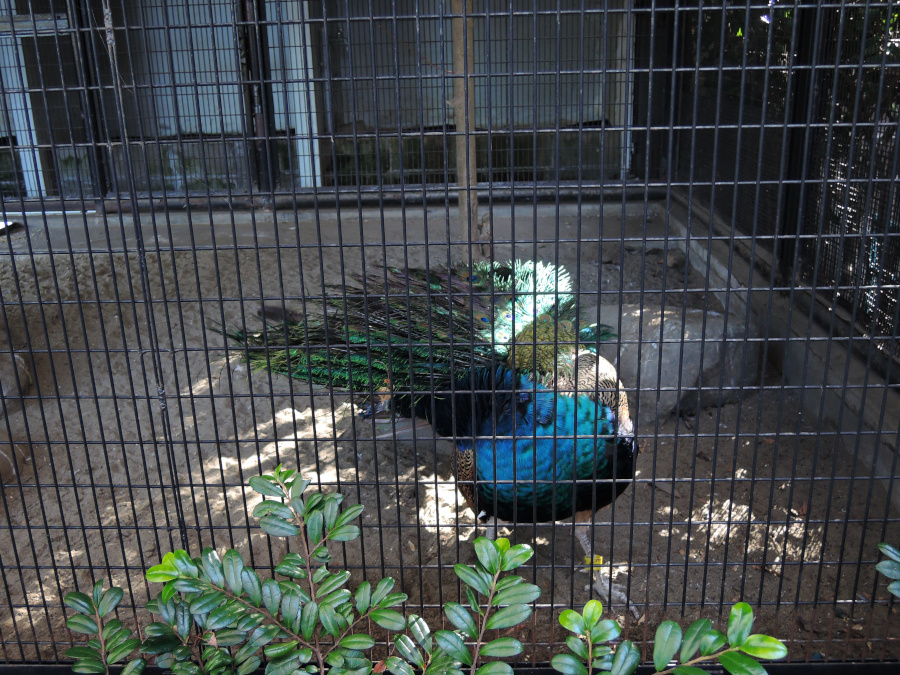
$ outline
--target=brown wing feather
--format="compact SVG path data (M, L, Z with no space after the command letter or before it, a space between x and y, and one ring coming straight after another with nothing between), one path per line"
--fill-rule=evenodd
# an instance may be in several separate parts
M624 386L617 376L616 370L608 360L589 351L582 351L576 357L570 375L558 378L556 388L560 393L570 392L588 395L591 399L616 410L618 428L620 436L633 434L633 425L630 418L628 401Z
M475 456L474 449L465 450L461 450L457 448L455 453L454 471L458 489L463 495L469 507L474 511L475 509L475 491L474 487L475 473Z

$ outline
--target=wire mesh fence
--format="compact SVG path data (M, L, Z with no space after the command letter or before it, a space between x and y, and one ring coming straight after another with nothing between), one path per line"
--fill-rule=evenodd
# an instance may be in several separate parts
M390 574L409 597L406 608L440 627L445 603L466 600L452 566L475 561L471 542L491 525L480 512L507 514L497 532L536 549L524 575L543 590L530 622L508 633L526 646L517 664L542 665L565 646L557 615L596 596L588 552L643 618L615 599L607 608L647 657L660 620L721 619L738 599L755 607L758 630L785 640L792 661L891 661L900 658L900 616L876 565L879 541L900 544L896 479L900 404L896 389L898 291L898 9L894 3L735 3L406 1L0 0L0 192L5 226L0 254L2 441L0 445L0 664L59 664L77 637L66 629L62 596L103 577L127 590L117 616L129 626L150 620L144 605L160 591L143 573L172 549L235 548L258 570L271 572L288 545L261 532L247 480L280 464L300 469L315 487L364 506L361 540L333 547L334 565L352 571L350 586ZM511 290L512 259L550 272ZM577 364L615 369L605 389L588 386ZM564 452L591 464L588 474L562 475ZM475 452L475 475L460 473L465 450ZM574 510L596 511L581 529L569 517ZM588 433L569 418L592 419Z

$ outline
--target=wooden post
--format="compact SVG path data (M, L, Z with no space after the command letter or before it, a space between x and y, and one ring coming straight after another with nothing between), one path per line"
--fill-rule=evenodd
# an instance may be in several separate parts
M472 0L452 0L451 7L454 15L452 23L453 43L453 71L458 77L454 78L454 89L452 101L456 131L456 162L459 205L459 217L462 239L469 239L469 227L471 222L472 241L480 242L480 252L483 257L490 257L490 234L479 218L477 183L476 140L473 133L475 128L475 105L474 88L471 84L474 71L474 21L472 15Z

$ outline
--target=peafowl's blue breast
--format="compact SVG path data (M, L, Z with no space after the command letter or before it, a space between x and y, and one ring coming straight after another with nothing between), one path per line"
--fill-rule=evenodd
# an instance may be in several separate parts
M475 438L476 474L479 504L501 519L528 522L539 522L569 517L576 510L590 507L592 496L597 488L593 483L574 484L574 480L612 479L612 457L617 445L615 412L608 407L585 396L558 395L551 389L520 375L517 393L520 402L513 414L503 414L496 422L496 436L509 438L493 440L495 422L492 418L481 425L478 435L490 438Z

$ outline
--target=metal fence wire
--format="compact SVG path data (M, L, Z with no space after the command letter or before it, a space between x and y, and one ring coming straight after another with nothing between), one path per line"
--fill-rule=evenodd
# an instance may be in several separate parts
M645 617L638 621L616 600L606 609L649 659L659 621L721 620L738 599L755 607L755 629L785 640L792 662L892 661L900 658L900 615L877 565L879 541L900 545L898 342L900 227L897 132L900 121L900 9L895 2L491 2L487 0L0 0L0 305L2 309L0 475L0 666L66 664L65 650L81 639L66 629L62 596L104 578L127 591L116 615L128 626L147 625L146 602L160 591L142 573L172 549L235 548L261 573L271 573L286 544L261 532L247 480L280 464L301 470L315 488L365 506L361 540L333 547L334 567L352 571L351 586L390 574L409 599L405 608L440 627L446 602L466 600L452 565L475 561L471 542L487 529L463 498L457 451L475 446L479 503L494 511L512 490L512 517L497 533L536 549L523 575L543 590L530 622L508 633L526 645L518 665L542 665L565 646L558 613L597 597L573 521L561 517L577 488L553 463L572 448L616 455L619 495L582 528L605 570ZM590 346L615 367L630 417L565 369L573 354L596 365ZM561 271L534 287L547 295L504 289L510 260ZM617 422L566 440L564 401ZM537 458L529 478L503 481L501 450L516 443L519 464ZM530 385L475 375L502 367L541 381L541 395ZM581 484L610 486L595 468Z

